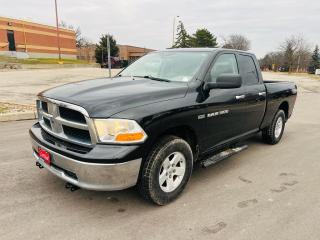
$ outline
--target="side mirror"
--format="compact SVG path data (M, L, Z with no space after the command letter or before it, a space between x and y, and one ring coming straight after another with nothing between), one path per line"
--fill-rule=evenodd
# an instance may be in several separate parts
M209 82L205 83L204 88L204 90L219 89L226 89L237 88L241 87L242 83L242 80L240 75L238 74L221 74L221 75L217 77L216 82Z

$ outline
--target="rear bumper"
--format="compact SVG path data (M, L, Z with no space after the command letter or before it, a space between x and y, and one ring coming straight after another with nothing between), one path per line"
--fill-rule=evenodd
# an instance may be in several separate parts
M45 168L58 177L78 187L91 190L106 191L120 190L134 186L137 182L141 163L141 157L133 160L117 163L99 163L80 161L48 148L37 139L35 139L35 136L31 136L31 141L33 150L33 154L36 160ZM39 157L37 152L40 147L50 153L52 164L49 166Z

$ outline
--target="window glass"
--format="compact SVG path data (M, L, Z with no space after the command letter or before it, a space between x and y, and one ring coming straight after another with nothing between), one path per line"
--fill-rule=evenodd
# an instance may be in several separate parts
M165 79L172 81L187 82L191 80L196 74L199 70L202 65L209 56L210 52L203 52L173 51L169 51L167 52L158 52L150 53L141 58L134 62L121 72L121 76L150 76Z
M211 77L209 81L212 82L216 82L217 78L218 77L222 74L237 74L239 73L236 59L234 54L222 54L224 55L220 55L216 61L211 69L210 73L210 77Z
M242 80L245 85L253 85L259 83L258 76L254 61L251 56L241 55L239 55L239 64L240 68L243 78Z

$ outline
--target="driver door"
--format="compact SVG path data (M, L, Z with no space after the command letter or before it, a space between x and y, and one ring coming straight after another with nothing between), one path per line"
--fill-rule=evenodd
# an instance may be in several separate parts
M206 142L205 140L207 150L209 150L215 146L224 143L245 133L245 123L248 119L244 111L246 107L246 102L244 97L245 91L243 85L239 88L227 89L211 89L205 103L207 104L206 111L205 125L206 133ZM232 53L222 53L216 57L206 76L206 81L215 82L217 78L222 74L239 74L239 70L236 55Z

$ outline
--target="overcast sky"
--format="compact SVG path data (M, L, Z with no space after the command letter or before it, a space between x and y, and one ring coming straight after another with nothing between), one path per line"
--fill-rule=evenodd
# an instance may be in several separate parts
M113 34L118 43L157 49L163 49L169 47L172 41L172 33L173 17L179 15L189 33L193 33L196 29L205 27L217 36L220 42L222 37L234 33L243 34L251 40L252 46L251 51L255 53L260 57L271 50L277 49L280 43L287 37L294 34L299 34L308 40L313 49L315 44L320 44L320 0L314 0L193 0L91 0L58 0L60 19L71 25L79 26L83 34L93 42L97 42L102 33L109 33ZM51 25L55 25L54 0L0 0L0 16L24 19Z

